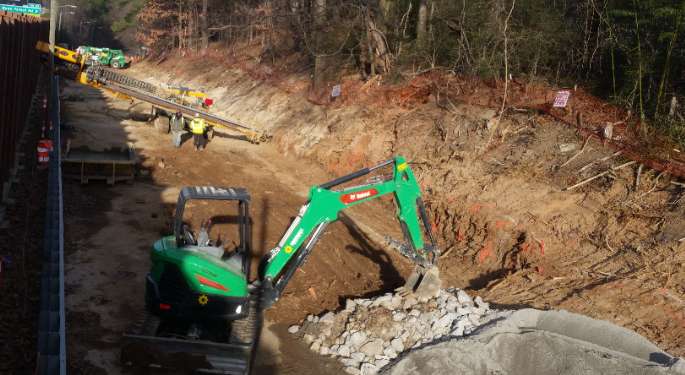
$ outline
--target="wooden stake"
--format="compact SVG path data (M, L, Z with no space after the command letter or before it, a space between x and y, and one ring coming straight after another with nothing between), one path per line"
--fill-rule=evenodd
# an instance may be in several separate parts
M576 117L577 123L577 128L579 129L583 129L584 127L583 117L582 112L578 112ZM588 138L590 137L589 135Z
M642 170L644 165L642 164L640 164L637 170L635 182L633 191L637 192L639 187Z
M618 151L613 154L600 159L598 159L586 165L580 169L579 170L578 172L582 172L593 165L599 162L606 161L622 154L622 151Z
M567 165L574 160L583 153L590 140L590 138L592 137L588 136L585 141L580 151L579 151L575 154L559 167L560 168L562 168Z
M659 181L659 180L664 173L663 171L659 173L655 179L655 181L653 187L648 191L638 196L638 198L641 198L651 193L657 188Z
M584 185L592 181L608 174L612 172L626 167L632 165L636 163L636 161L631 161L616 167L612 167L611 169L589 178L581 182L569 187L562 189L562 191L569 191L576 188Z

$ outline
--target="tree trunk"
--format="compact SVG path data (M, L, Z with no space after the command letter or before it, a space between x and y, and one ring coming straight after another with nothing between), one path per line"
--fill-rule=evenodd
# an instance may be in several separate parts
M185 21L185 47L187 51L192 51L194 47L194 30L195 26L194 17L194 5L193 0L186 0Z
M430 39L434 39L433 29L433 25L432 21L434 17L435 11L435 2L431 2L430 5L430 10L427 22L428 24L427 29L428 27L428 35L432 38Z
M640 36L640 31L638 17L638 11L637 0L633 0L633 4L635 9L634 14L635 28L636 32L638 61L638 77L639 99L640 119L642 124L645 119L644 105L643 98L643 63L641 43Z
M303 28L302 26L303 6L302 2L297 0L288 0L289 12L289 17L287 17L288 27L291 32L293 39L294 46L294 50L299 52L305 50L304 45L305 45L302 33L300 32Z
M379 7L383 16L383 17L386 21L390 16L393 10L395 5L395 1L393 0L379 0Z
M323 25L325 23L326 5L326 0L314 0L313 7L313 12L314 24L317 26Z
M315 54L314 59L313 86L315 90L317 90L323 87L325 83L326 57L317 56L321 48L322 40L324 36L320 29L325 24L326 6L326 0L314 0L312 4L313 8L312 10L314 25L314 30L312 30L314 37Z
M379 73L386 73L389 69L390 63L388 47L383 34L374 21L370 12L367 10L366 15L367 33L368 39L369 58L371 66L371 76L374 76L377 72L376 67L380 68Z
M208 0L203 0L201 17L200 24L201 22L202 43L201 47L204 53L208 47L208 39L209 37L207 16L208 8Z
M183 48L183 9L182 4L183 6L183 0L178 0L178 48L180 52Z
M425 46L427 37L428 9L428 0L420 0L418 12L417 25L416 27L417 45L421 48Z
M680 32L680 26L682 22L682 16L685 6L685 2L682 3L681 9L677 10L676 22L672 37L669 44L660 82L658 92L656 103L655 114L658 116L660 113L661 100L664 94L665 87L668 79L671 68L671 56L678 37Z

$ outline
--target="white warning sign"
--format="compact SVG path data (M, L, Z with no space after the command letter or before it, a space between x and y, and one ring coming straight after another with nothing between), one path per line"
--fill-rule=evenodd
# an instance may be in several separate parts
M570 91L558 91L555 97L555 98L553 106L555 108L565 108L567 105L571 94Z
M340 96L341 94L341 86L342 85L338 84L332 87L331 96L333 98L336 98Z

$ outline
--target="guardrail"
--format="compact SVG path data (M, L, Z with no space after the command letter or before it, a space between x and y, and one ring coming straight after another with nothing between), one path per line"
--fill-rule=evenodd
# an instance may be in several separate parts
M43 263L43 269L41 279L41 291L38 340L38 360L36 374L66 374L65 304L64 299L64 238L63 205L61 159L59 84L58 76L53 76L49 98L49 114L53 127L50 133L53 144L53 150L50 155L47 197Z

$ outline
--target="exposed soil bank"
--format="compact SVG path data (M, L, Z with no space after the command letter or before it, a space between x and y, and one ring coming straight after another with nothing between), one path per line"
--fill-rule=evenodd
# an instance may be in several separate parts
M65 89L64 112L72 147L88 146L93 149L106 149L131 142L135 147L142 163L141 175L134 183L111 186L96 182L86 185L70 180L64 183L67 332L70 374L116 374L124 372L119 363L120 336L143 315L144 278L150 267L149 257L153 241L170 232L171 217L180 187L191 185L237 186L248 188L252 198L251 211L253 223L254 256L256 261L277 243L290 221L305 201L308 186L328 180L330 176L311 162L284 157L268 145L257 146L219 134L203 152L196 152L187 140L178 150L172 146L170 136L160 134L150 124L128 120L128 112L149 110L114 98L101 91L69 84ZM331 225L305 266L300 270L275 308L269 310L258 361L258 373L289 374L338 374L341 367L334 361L326 362L286 336L282 323L299 320L308 314L338 307L340 296L375 294L399 285L408 266L397 254L387 255L372 242L352 223L348 221ZM363 217L390 215L382 206L365 208ZM201 208L193 213L193 219L203 219L208 209Z
M144 63L129 71L139 77L160 82L174 82L207 90L216 102L215 111L272 133L281 158L297 157L298 162L289 169L303 171L304 157L336 175L400 154L411 160L425 193L430 211L444 254L439 265L446 285L470 289L493 303L510 307L560 308L610 321L640 333L675 355L685 355L685 271L683 267L685 226L681 187L645 168L636 185L637 165L627 165L566 193L562 189L627 162L591 140L582 153L567 163L584 145L574 131L545 117L524 113L510 115L493 131L494 110L456 102L445 111L432 96L423 101L400 102L387 98L367 98L363 87L344 93L348 99L325 107L306 101L306 83L299 77L286 77L278 80L256 79L244 72L187 58L183 60L170 59L160 65ZM357 221L371 226L379 233L393 231L385 218L370 216ZM303 298L295 291L312 289L319 294L317 280L295 280L298 286L288 290L292 298ZM281 306L275 309L288 314L272 313L284 321L295 322L304 315ZM336 262L334 267L348 274L367 270ZM376 267L367 277L381 285ZM342 277L329 290L348 282ZM321 312L331 304L321 304Z

